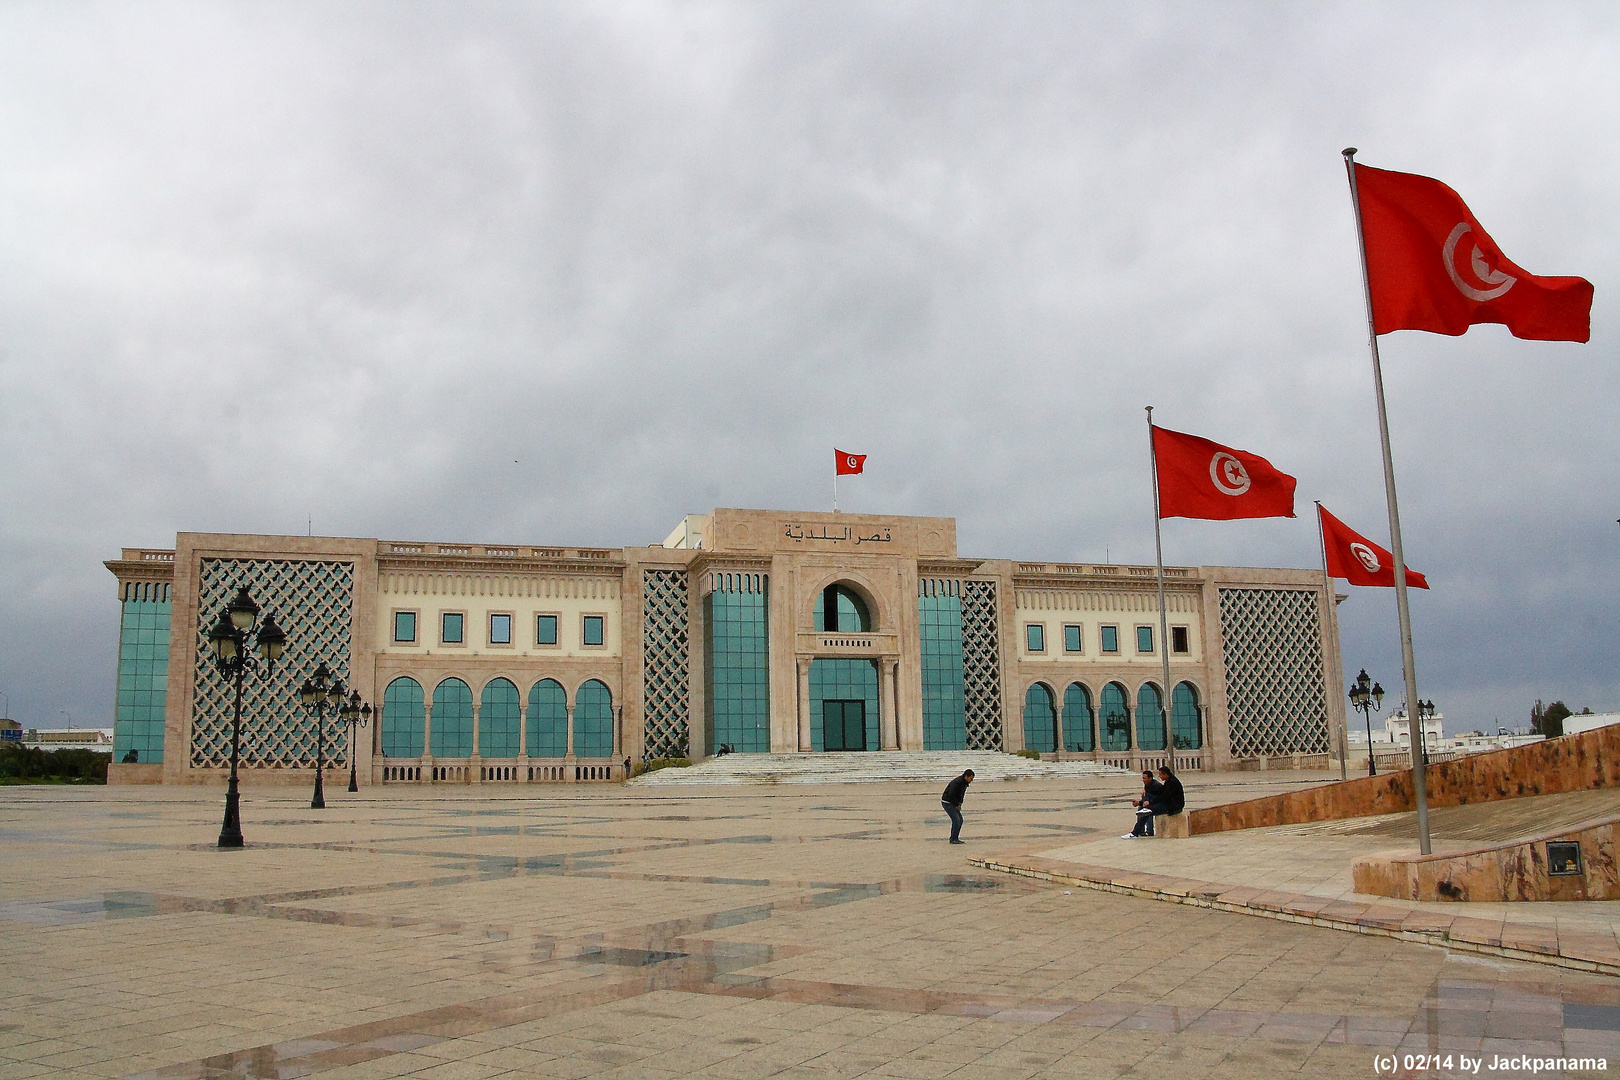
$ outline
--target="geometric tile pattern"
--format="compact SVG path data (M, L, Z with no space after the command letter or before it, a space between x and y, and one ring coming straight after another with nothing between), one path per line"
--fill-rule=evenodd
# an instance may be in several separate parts
M689 595L688 574L683 570L649 570L643 570L643 699L645 742L644 754L649 759L683 757L688 753L690 663L688 635L689 619L688 611Z
M961 613L967 750L1003 750L1003 721L997 617L996 582L988 580L963 579L961 583Z
M260 620L272 612L286 636L285 649L272 674L250 669L244 676L240 762L246 768L314 768L316 756L316 722L299 701L298 688L321 662L345 682L349 682L354 573L349 561L203 559L199 584L196 682L194 690L190 760L193 767L229 767L235 680L222 675L210 660L209 630L243 584L261 609ZM325 763L332 766L347 765L347 726L340 728L329 707L326 711Z
M1266 757L1297 753L1327 753L1329 748L1317 591L1249 588L1223 588L1219 591L1231 750L1234 758Z

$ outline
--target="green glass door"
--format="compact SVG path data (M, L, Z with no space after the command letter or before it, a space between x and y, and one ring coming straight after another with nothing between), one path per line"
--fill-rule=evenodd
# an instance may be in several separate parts
M865 702L861 700L823 700L823 736L824 746L827 751L864 751L866 747L866 731Z

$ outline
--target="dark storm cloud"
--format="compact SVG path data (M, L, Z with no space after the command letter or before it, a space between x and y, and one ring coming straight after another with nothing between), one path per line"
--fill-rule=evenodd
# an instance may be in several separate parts
M1414 601L1422 685L1455 722L1522 721L1534 696L1620 708L1614 686L1617 505L1613 490L1617 31L1606 5L758 5L14 5L0 8L0 436L5 453L0 685L25 723L109 722L116 605L101 559L190 530L316 533L630 545L659 539L682 514L716 506L825 507L831 446L870 453L870 473L840 488L845 508L956 515L965 554L1055 559L1152 559L1143 404L1163 423L1256 450L1300 477L1300 518L1291 522L1166 524L1167 560L1316 566L1312 498L1380 537L1383 503L1354 236L1339 149L1354 143L1368 164L1435 175L1457 187L1508 254L1537 274L1581 273L1598 285L1590 346L1517 342L1493 326L1456 339L1397 333L1383 342L1409 558L1437 587ZM1346 663L1399 683L1390 597L1358 589L1343 608Z

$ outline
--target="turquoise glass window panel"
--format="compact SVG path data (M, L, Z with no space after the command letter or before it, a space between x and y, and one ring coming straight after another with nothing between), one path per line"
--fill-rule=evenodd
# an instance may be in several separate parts
M1103 751L1108 752L1126 751L1130 748L1128 700L1126 689L1116 681L1103 686L1099 699L1098 719Z
M1118 635L1118 628L1114 626L1104 626L1100 628L1101 651L1105 653L1115 653L1119 652Z
M417 758L423 755L425 718L423 687L411 677L399 677L390 682L385 690L380 727L381 750L384 755L391 758Z
M431 753L434 758L462 758L471 756L473 729L473 697L469 686L461 679L452 677L444 680L437 685L433 693L431 725Z
M919 598L920 652L924 750L961 750L966 748L965 685L963 658L961 601L959 596L949 595L944 583L936 583Z
M412 643L416 642L417 624L417 612L405 611L394 612L394 641L401 643Z
M1140 626L1136 628L1137 648L1138 653L1154 653L1154 632L1152 626Z
M1078 653L1082 651L1082 627L1078 625L1065 625L1064 630L1064 647L1066 652L1073 653Z
M1045 652L1044 624L1027 624L1026 629L1026 647L1028 652Z
M137 763L159 763L163 762L171 607L169 600L131 600L123 601L121 614L118 671L115 694L113 760L120 763L134 750Z
M460 613L443 613L441 620L441 641L446 644L461 644L464 639L464 615Z
M864 701L866 726L865 743L868 751L880 749L879 708L879 686L876 662L864 659L818 658L812 662L809 674L812 734L812 749L825 752L826 744L822 723L825 712L823 704L827 700Z
M512 644L512 615L501 613L489 615L489 643L494 644Z
M1172 731L1176 749L1202 749L1202 738L1197 689L1189 683L1181 682L1175 688L1172 695Z
M593 679L584 683L577 692L574 715L575 729L575 756L582 758L605 758L613 755L613 711L611 690L603 683Z
M846 586L833 585L818 594L813 613L814 629L818 632L863 633L872 630L872 622L868 608L860 596ZM835 597L836 626L829 629L826 613L828 596Z
M565 689L555 680L545 679L536 683L530 690L527 724L527 752L529 757L552 758L566 757L567 741L567 701Z
M1044 684L1034 683L1027 689L1023 711L1024 745L1026 749L1044 752L1051 752L1056 749L1056 716L1052 694Z
M518 757L520 729L520 698L516 685L504 678L496 678L485 686L481 696L479 714L479 752L481 757L500 758Z
M556 645L558 641L558 619L556 615L545 614L537 616L536 625L536 644L541 645Z
M1137 745L1142 750L1165 750L1165 735L1162 696L1158 688L1152 684L1144 684L1139 691L1137 700L1136 721Z
M769 634L769 606L763 575L719 574L721 585L703 599L705 638L705 681L706 695L704 725L706 751L712 755L721 745L730 745L738 752L770 752Z
M1090 692L1083 684L1072 683L1065 689L1062 728L1066 744L1070 749L1081 752L1092 752L1096 746L1093 724L1094 717Z
M587 616L582 617L582 643L587 646L600 646L604 644L604 618L600 616Z

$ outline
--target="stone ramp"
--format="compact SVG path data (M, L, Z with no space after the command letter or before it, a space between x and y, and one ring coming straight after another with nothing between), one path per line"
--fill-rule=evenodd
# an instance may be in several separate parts
M1475 843L1504 843L1572 828L1602 818L1620 818L1620 789L1603 789L1534 796L1430 809L1431 836L1436 840ZM1304 834L1367 836L1409 841L1417 835L1416 813L1410 810L1368 818L1339 819L1303 826L1298 830Z
M1043 761L992 751L889 751L885 752L813 754L730 754L706 760L689 768L665 768L630 780L631 786L742 785L911 782L944 783L970 767L975 773L975 782L1023 779L1050 779L1134 776L1130 771L1091 761Z

